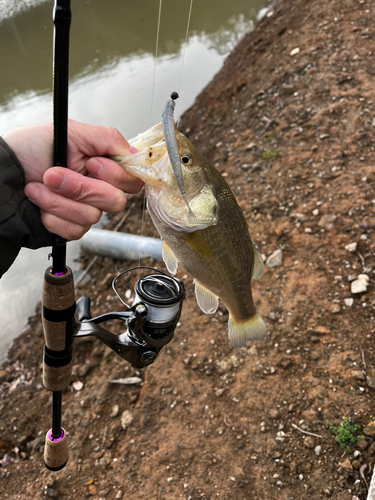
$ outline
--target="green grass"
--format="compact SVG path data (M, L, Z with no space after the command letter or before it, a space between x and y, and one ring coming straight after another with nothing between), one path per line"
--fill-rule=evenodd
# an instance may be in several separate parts
M328 421L325 422L326 426L332 433L335 437L335 441L339 444L339 446L347 451L351 450L350 449L350 445L360 440L364 439L363 435L356 437L354 435L361 427L359 424L351 425L346 417L344 417L342 423L337 427L332 424Z
M272 160L280 156L280 153L276 151L269 150L265 149L261 154L261 157L266 160Z

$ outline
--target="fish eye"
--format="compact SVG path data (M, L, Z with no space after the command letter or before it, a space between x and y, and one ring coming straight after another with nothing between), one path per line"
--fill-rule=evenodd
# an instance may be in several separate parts
M188 166L192 165L193 161L193 158L190 152L186 152L181 155L181 161L184 165Z

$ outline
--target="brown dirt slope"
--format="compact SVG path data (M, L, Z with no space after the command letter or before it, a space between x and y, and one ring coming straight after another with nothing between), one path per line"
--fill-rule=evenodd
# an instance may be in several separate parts
M236 48L216 78L210 83L181 121L180 129L212 160L228 181L245 213L251 235L260 252L267 257L276 250L282 250L282 265L267 268L264 277L254 285L254 299L268 326L268 338L235 352L227 345L227 313L222 306L213 317L202 314L195 303L192 280L179 270L188 290L182 317L173 342L163 350L155 364L139 373L103 346L91 340L76 342L73 382L82 381L82 390L75 384L64 395L64 423L69 433L70 461L63 472L52 474L42 466L43 434L50 426L50 395L41 386L42 332L38 316L31 319L29 331L16 341L0 374L0 459L0 497L5 499L56 498L129 499L316 500L320 499L365 500L375 458L375 421L374 283L375 253L374 242L374 143L375 112L374 67L375 6L370 0L287 0L277 2L274 8ZM110 290L110 278L129 264L99 258L90 273L93 278L77 292L93 297L94 314L120 306ZM345 417L362 428L354 436L366 436L346 449L339 448L325 422L339 426ZM134 196L128 205L124 231L139 232L143 198ZM369 275L367 292L351 294L351 283L360 273ZM108 380L137 374L144 381L138 386L110 385ZM155 235L155 230L146 216L144 235ZM123 278L123 292L132 287L131 278ZM122 213L110 223L114 228ZM92 258L84 256L83 266ZM146 262L163 268L162 263Z

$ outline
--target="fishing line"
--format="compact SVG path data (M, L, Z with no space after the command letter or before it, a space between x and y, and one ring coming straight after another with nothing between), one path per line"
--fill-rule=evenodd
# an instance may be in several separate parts
M162 4L162 0L160 0L159 3L158 21L157 26L156 45L155 50L154 61L153 80L152 84L151 103L150 109L149 128L150 129L152 125L152 117L155 89L156 73L158 53L161 16ZM145 190L143 190L143 206L142 213L141 232L140 234L141 238L139 244L139 258L138 267L140 268L141 260L141 246L143 234L144 222L145 211L146 205L146 197ZM137 280L139 280L140 274L140 269L138 270L138 275Z
M152 118L153 106L155 90L156 73L157 63L158 54L159 40L160 29L161 17L162 4L162 0L160 0L159 3L158 23L157 26L156 46L155 50L154 63L153 80L152 87L151 106L150 113L150 124L149 128L151 128L152 124Z
M183 49L181 67L179 80L178 87L178 93L180 93L180 88L181 84L183 67L187 43L188 36L190 25L191 15L193 3L193 0L191 0L190 3L186 32L184 45Z

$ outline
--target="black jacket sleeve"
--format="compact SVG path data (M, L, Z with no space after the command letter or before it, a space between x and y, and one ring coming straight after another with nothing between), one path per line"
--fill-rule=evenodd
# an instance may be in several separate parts
M0 138L0 277L7 271L14 261L22 247L34 249L53 244L49 233L44 227L41 221L39 208L29 201L24 193L24 172L21 165L12 151L2 138Z

